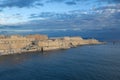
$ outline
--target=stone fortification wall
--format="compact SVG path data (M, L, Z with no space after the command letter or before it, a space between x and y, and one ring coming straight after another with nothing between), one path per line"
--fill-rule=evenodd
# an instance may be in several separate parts
M61 38L56 38L55 40L55 38L52 40L39 41L38 44L39 47L43 48L44 51L56 49L67 49L71 47L75 47L81 45L95 44L100 44L100 42L98 40L92 39L85 40L80 37L65 37Z
M20 53L22 48L26 47L28 45L32 43L30 42L35 40L33 39L28 39L25 37L13 35L14 36L10 36L5 38L0 39L0 52L3 53L7 53L5 54L10 53Z
M75 47L81 45L96 44L100 44L102 43L97 40L93 39L89 39L85 40L80 37L65 37L61 38L47 39L49 38L45 35L33 35L23 36L25 37L18 35L13 35L11 36L7 36L9 37L4 36L0 36L0 54L3 55L9 54L20 53L24 52L37 51L46 51L58 49L69 49L67 48Z
M55 39L57 40L52 40L40 41L38 42L38 46L42 48L43 48L44 51L58 49L65 49L70 48L69 43L68 41L59 39Z
M37 34L35 35L30 35L26 36L26 38L30 38L31 39L32 38L36 40L47 40L48 38L48 36L46 35L41 35Z

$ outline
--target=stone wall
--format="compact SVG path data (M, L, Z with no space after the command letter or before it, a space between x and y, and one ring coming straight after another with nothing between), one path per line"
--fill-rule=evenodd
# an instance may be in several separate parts
M26 38L30 38L31 39L32 38L36 40L47 40L48 38L48 36L46 35L41 35L37 34L35 35L30 35L26 36Z
M65 37L61 38L47 39L49 38L45 35L29 35L24 37L19 35L13 35L11 36L7 36L9 37L3 36L1 36L0 39L0 54L4 55L7 54L21 53L24 52L39 51L46 51L58 49L67 49L72 47L76 47L80 45L96 44L100 44L102 43L95 39L83 39L80 37Z
M39 41L38 44L39 47L43 48L44 51L58 49L65 49L70 48L69 43L67 40L61 40L57 39L55 40L51 40Z
M10 36L6 38L0 39L0 52L9 53L20 53L22 48L26 47L27 45L31 44L31 40L32 41L35 39L27 39L26 37L18 36L17 36L13 35L15 36Z
M6 37L4 35L0 35L0 39L4 39Z
M93 44L100 44L100 42L98 40L92 39L85 40L80 37L64 37L62 38L58 38L49 40L39 41L38 44L39 47L43 48L44 51L58 49L67 49L71 47L76 47L80 45L84 45Z

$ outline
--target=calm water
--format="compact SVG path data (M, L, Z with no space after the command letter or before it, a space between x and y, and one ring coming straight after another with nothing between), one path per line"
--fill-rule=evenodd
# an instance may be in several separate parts
M120 44L114 44L116 45L110 44L106 44L108 45L101 45L83 46L66 50L61 50L48 52L40 53L32 53L19 55L1 56L0 59L0 80L120 80Z

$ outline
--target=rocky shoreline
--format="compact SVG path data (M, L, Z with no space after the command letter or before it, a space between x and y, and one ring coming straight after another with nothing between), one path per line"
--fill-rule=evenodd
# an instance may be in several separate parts
M15 35L8 36L0 35L0 55L18 54L24 53L40 51L41 52L53 50L60 49L68 49L70 48L79 46L84 45L99 44L103 44L103 42L101 42L95 39L84 39L80 37L61 37L51 38L47 38L49 37L45 35L41 35L38 34L34 35L29 35L25 36Z

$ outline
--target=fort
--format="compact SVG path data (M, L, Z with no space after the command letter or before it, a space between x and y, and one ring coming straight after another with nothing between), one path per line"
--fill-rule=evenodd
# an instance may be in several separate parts
M102 42L97 41L99 40L93 39L84 39L80 37L64 37L52 38L48 38L48 36L46 35L41 35L38 34L34 35L29 35L25 36L15 35L8 36L0 35L0 55L18 54L19 52L19 54L27 52L31 52L42 51L40 52L46 51L60 49L68 49L72 47L76 47L82 45L98 44L102 44Z

